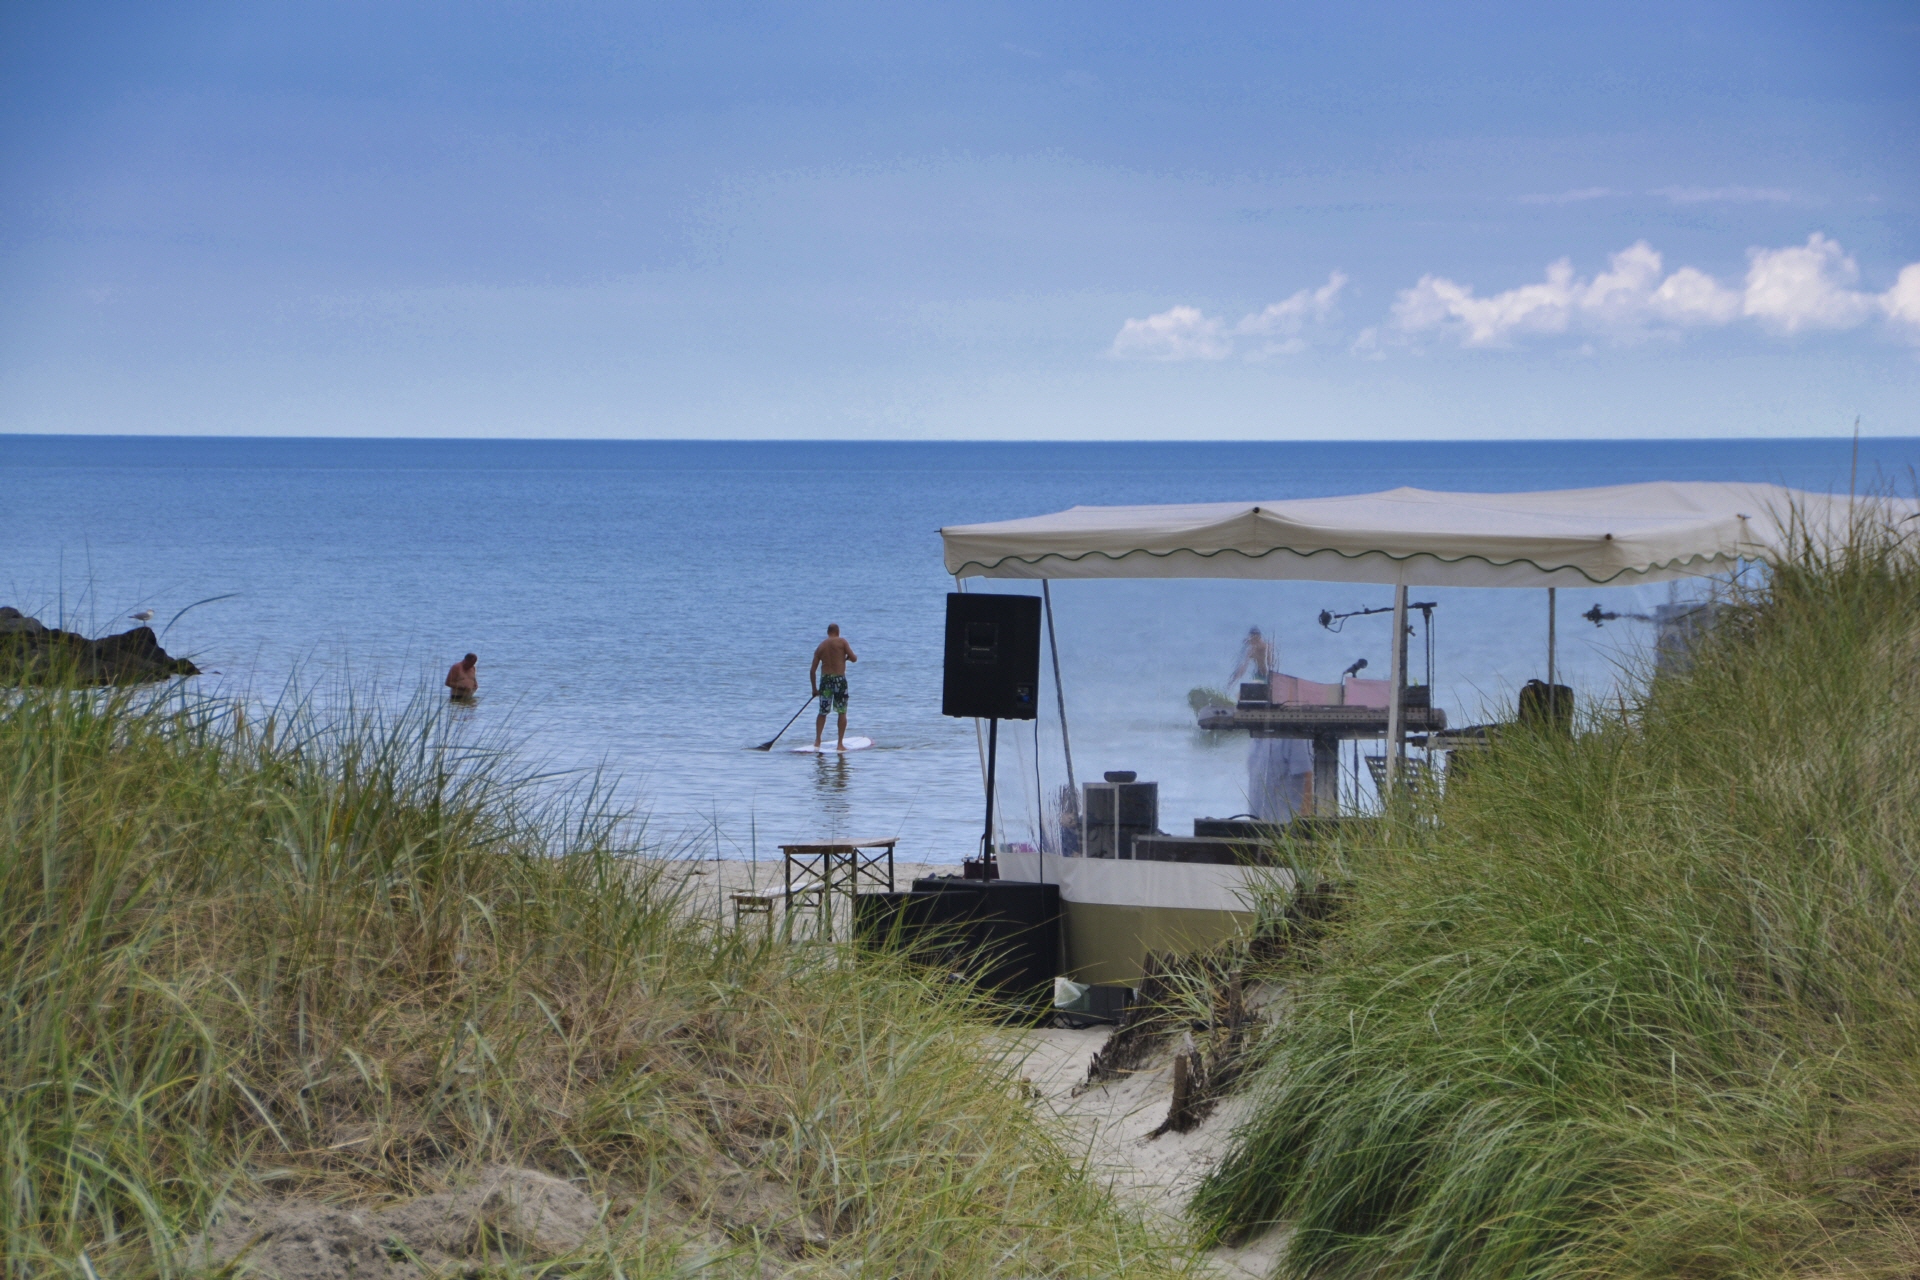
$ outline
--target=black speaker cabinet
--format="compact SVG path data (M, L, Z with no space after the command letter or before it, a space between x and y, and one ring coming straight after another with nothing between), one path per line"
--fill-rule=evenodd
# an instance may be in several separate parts
M947 596L946 636L942 712L947 717L1028 720L1035 718L1039 682L1041 602L1038 596L952 593Z
M897 946L922 963L973 976L987 993L996 995L1036 1018L1052 1016L1051 980L1058 971L1060 904L1058 885L936 877L914 880L912 893L859 894L854 903L854 935L863 946Z

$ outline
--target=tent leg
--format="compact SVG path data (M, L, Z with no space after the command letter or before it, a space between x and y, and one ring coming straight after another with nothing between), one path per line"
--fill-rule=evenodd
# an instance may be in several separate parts
M988 721L986 785L986 810L980 857L983 878L992 878L986 871L993 866L995 850L994 846L995 812L995 778L997 759L997 717Z
M1071 801L1074 807L1077 831L1084 842L1084 827L1080 795L1074 771L1057 647L1049 584L1048 580L1042 579L1042 593L1053 672L1058 711L1062 729L1063 749Z
M1406 668L1407 647L1406 643L1408 588L1402 584L1395 589L1392 645L1390 651L1389 694L1389 714L1386 775L1389 794L1397 789L1405 754L1405 726L1404 705L1407 673Z
M1339 743L1337 739L1323 736L1312 740L1312 811L1316 816L1337 817L1339 812Z
M1548 603L1547 650L1548 717L1550 723L1555 722L1557 710L1557 682L1556 659L1557 639L1556 635L1557 589L1550 586L1547 590Z

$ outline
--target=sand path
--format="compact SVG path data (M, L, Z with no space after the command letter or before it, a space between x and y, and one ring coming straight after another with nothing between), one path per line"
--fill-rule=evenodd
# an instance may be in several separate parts
M1163 1049L1139 1069L1121 1078L1076 1092L1085 1082L1089 1061L1110 1035L1108 1027L1083 1030L1037 1029L1010 1036L1008 1052L1022 1056L1022 1073L1034 1086L1038 1103L1057 1118L1070 1141L1078 1141L1096 1175L1108 1180L1121 1199L1159 1217L1165 1227L1178 1233L1188 1228L1181 1211L1195 1186L1225 1153L1232 1130L1246 1114L1250 1103L1245 1095L1228 1095L1202 1124L1189 1132L1149 1136L1166 1118L1172 1099L1171 1048ZM1269 1277L1285 1240L1285 1232L1273 1231L1238 1248L1215 1248L1205 1255L1218 1275L1236 1279Z

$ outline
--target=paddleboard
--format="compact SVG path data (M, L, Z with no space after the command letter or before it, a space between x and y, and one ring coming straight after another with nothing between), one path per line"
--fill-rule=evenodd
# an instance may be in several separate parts
M822 744L818 749L811 744L806 744L790 748L793 753L812 754L817 752L823 754L834 754L837 750L834 741L824 739ZM845 751L855 751L871 748L874 744L872 738L850 735L845 740Z

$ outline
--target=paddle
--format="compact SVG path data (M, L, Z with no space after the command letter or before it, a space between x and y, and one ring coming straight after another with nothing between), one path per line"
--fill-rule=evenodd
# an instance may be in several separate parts
M799 717L813 700L816 695L810 694L793 716L773 738L764 743L749 749L761 751L770 751L777 741L785 732Z

